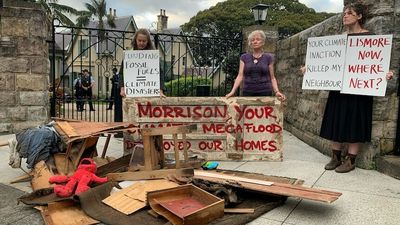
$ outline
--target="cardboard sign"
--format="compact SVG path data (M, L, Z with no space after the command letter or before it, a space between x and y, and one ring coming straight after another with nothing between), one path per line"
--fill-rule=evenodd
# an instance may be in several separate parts
M366 35L362 36L348 36L348 41L346 55L346 62L343 80L343 86L341 93L355 94L375 96L385 96L387 83L386 78L386 74L389 70L391 52L392 42L392 35Z
M308 38L306 58L306 70L303 81L302 89L321 90L341 90L342 77L344 70L346 47L346 35L336 35L332 36L316 37Z
M160 96L160 83L159 54L159 50L131 50L127 51L124 51L124 79L125 93L127 97L143 97Z

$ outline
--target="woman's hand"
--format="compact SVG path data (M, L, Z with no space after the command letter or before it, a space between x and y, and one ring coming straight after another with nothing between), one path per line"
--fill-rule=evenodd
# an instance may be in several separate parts
M167 97L164 93L162 89L160 89L160 98L166 98Z
M279 100L281 101L285 101L286 100L286 96L282 93L278 91L278 92L275 93L275 96L278 97Z
M303 64L299 69L301 77L302 75L303 77L306 71L306 68Z
M391 70L387 73L386 74L386 78L387 80L391 80L392 79L394 75L394 72L395 71Z
M121 87L120 92L120 96L125 97L126 97L126 95L124 87Z
M234 92L229 92L231 93L225 94L227 95L224 97L229 98L233 96L234 96Z

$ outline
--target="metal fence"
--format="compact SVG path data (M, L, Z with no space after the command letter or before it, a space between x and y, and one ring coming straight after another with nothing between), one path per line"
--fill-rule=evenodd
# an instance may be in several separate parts
M107 110L114 100L111 96L111 85L112 67L120 70L123 57L123 51L131 48L131 43L134 35L134 31L104 29L73 27L67 27L60 25L53 25L53 33L50 50L51 70L50 78L51 86L51 115L63 118L96 121L110 122L114 121L114 110ZM238 34L230 39L184 35L178 30L173 29L158 33L151 33L156 48L160 50L160 75L165 84L167 96L222 96L230 91L233 81L236 76L239 65L239 58L242 47L242 37ZM89 70L95 82L92 99L86 97L82 98L85 111L77 110L78 100L74 86L74 81L83 69ZM90 111L88 106L90 101L93 104L95 111Z

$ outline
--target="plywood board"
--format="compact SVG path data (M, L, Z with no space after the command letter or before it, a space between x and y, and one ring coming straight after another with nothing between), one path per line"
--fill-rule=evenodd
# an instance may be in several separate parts
M107 176L110 180L117 181L129 181L140 180L161 179L166 178L170 175L182 176L187 177L191 177L195 174L194 173L192 168L187 168L183 169L167 169L161 170L147 171L129 172L115 173L111 173L107 174Z
M195 172L194 179L199 179L222 184L227 185L239 186L244 189L252 190L262 192L274 194L291 197L297 197L305 199L330 203L338 199L341 195L341 193L314 188L299 186L301 185L296 185L274 182L270 185L264 185L260 183L249 183L241 181L239 176L235 176L225 175L221 178L219 173L211 172L201 171L201 173ZM203 175L208 174L205 176Z
M49 178L54 175L51 172L44 161L39 161L41 162L36 163L32 172L32 177L31 184L33 191L40 189L52 187L53 185L49 183Z
M51 203L46 207L41 207L41 212L46 224L53 225L85 225L96 224L100 222L86 215L71 199L66 201L56 202Z
M146 206L147 202L147 192L166 189L179 186L178 184L165 180L147 180L149 181L138 182L111 195L107 198L102 201L104 203L125 214L128 215L135 212L140 209Z

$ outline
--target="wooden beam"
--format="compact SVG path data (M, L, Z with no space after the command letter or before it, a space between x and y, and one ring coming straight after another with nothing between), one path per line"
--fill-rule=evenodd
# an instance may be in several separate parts
M224 211L224 213L241 214L252 214L256 211L255 210L254 208L225 208Z
M284 196L293 197L297 197L305 199L330 203L338 199L343 193L329 191L315 188L304 187L299 185L286 184L282 183L274 182L270 185L264 185L260 183L251 183L240 181L240 177L236 176L220 176L214 173L206 172L199 173L198 171L195 171L194 179L204 180L216 183L238 187L249 190L280 195Z
M107 176L110 180L117 181L130 181L141 180L160 179L167 178L169 174L170 175L174 175L188 177L193 177L194 173L193 169L189 168L184 168L186 169L169 169L161 170L147 171L129 172L115 173L111 173L107 174Z
M237 181L243 182L256 184L267 185L269 186L273 184L275 182L263 181L265 180L252 179L241 177L229 175L218 173L208 172L200 170L194 170L195 176L199 176L206 177L216 178L228 180Z

